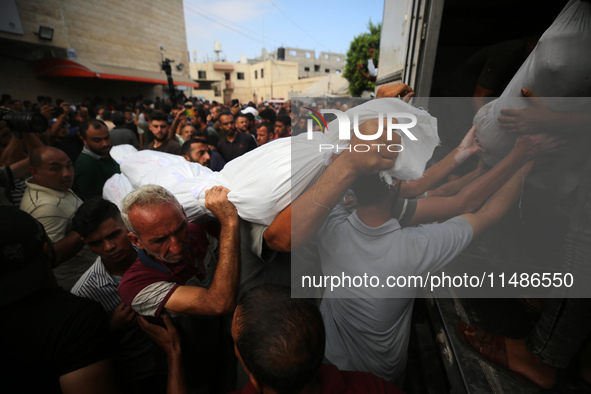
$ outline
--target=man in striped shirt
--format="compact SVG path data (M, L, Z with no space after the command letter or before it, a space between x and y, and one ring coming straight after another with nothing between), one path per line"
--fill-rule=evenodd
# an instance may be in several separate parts
M120 212L116 205L99 197L94 197L81 205L73 219L73 229L81 236L84 243L99 256L94 263L77 282L72 289L73 294L99 302L110 317L110 328L119 340L115 361L116 371L129 392L153 392L162 391L166 370L159 371L154 355L153 343L139 327L136 321L136 313L122 302L117 290L121 277L136 260L137 254L127 236L127 229L122 220Z

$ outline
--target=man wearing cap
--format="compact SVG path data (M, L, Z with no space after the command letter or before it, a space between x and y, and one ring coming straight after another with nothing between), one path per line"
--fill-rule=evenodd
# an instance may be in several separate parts
M51 242L40 223L28 214L13 207L0 207L0 216L3 220L0 224L0 304L6 317L4 324L0 325L0 346L2 350L2 372L4 377L2 385L3 391L29 393L35 392L94 393L108 393L117 392L117 386L110 361L111 349L106 315L99 304L73 295L59 288L51 271L54 258Z

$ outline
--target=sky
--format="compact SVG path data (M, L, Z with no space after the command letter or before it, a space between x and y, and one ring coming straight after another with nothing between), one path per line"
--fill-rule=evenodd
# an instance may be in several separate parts
M381 23L383 12L383 0L332 1L292 0L183 0L188 49L192 63L196 55L197 63L215 59L214 42L220 40L222 48L220 58L232 62L239 62L241 55L247 55L248 59L260 56L263 47L271 52L281 46L315 50L317 57L321 51L327 51L346 54L351 41L354 37L367 31L368 22Z

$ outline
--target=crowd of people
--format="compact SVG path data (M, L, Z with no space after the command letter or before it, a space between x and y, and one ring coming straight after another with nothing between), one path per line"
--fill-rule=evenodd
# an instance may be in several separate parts
M144 185L129 193L119 207L102 197L105 181L122 170L109 153L115 144L183 156L185 160L219 171L231 161L272 141L319 129L306 114L305 104L288 101L279 106L200 101L192 97L178 101L122 98L120 103L87 98L75 105L40 95L35 105L3 95L2 106L6 111L38 113L47 119L48 128L43 134L14 129L7 121L0 121L2 222L0 284L9 322L0 329L10 382L20 392L53 392L208 393L243 392L309 393L332 392L399 393L404 383L415 289L393 289L388 299L365 294L351 298L347 290L317 302L290 297L292 266L322 275L386 275L420 274L443 267L505 215L520 195L524 178L532 171L535 159L555 146L555 139L541 134L521 134L511 152L490 169L481 162L449 181L449 175L482 150L471 128L456 148L425 171L422 179L386 185L377 173L394 167L399 153L379 148L380 142L401 143L400 136L386 142L386 132L366 151L346 150L334 156L319 178L267 226L243 221L228 198L229 189L217 185L205 192L205 205L216 220L191 224L173 193L158 185ZM412 88L401 84L379 88L377 97L413 97ZM373 119L359 125L359 134L373 135L381 120ZM333 102L313 105L317 111L324 106L345 111L348 104ZM240 389L236 372L240 362L249 383ZM350 145L364 140L355 134ZM464 326L467 338L475 328ZM342 197L351 189L355 199Z

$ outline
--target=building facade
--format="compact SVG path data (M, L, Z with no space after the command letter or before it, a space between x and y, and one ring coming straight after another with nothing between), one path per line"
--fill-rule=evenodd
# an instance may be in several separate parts
M282 61L294 62L298 63L298 77L303 78L320 77L335 73L339 74L344 70L345 64L345 55L331 52L321 52L317 58L314 50L294 48L292 47L281 47L272 52L267 52L264 48L261 55L251 61L254 62L259 62L264 60L271 59Z
M199 83L199 88L193 91L193 95L202 97L208 100L213 100L224 103L228 103L233 99L238 99L244 103L252 102L257 103L274 99L287 99L291 94L300 92L324 77L308 78L298 78L298 62L267 60L251 64L246 63L212 62L190 64L190 76Z
M167 95L168 91L166 83L167 79L161 68L162 58L173 59L172 74L177 89L185 90L188 96L197 84L188 77L189 62L182 0L170 0L165 5L155 0L128 0L124 2L113 0L94 2L79 0L1 0L0 5L0 70L0 92L9 94L16 98L34 100L37 95L47 95L75 102L85 96L113 97L117 101L122 96L135 96L142 94L150 97Z

